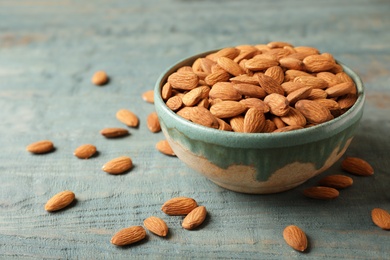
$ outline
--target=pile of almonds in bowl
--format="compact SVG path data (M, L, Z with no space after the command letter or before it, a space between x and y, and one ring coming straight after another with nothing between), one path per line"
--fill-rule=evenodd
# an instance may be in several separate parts
M271 42L267 44L251 45L242 45L234 47L229 47L214 51L196 59L193 64L180 67L168 77L161 90L161 96L168 107L182 117L198 124L217 129L229 131L250 133L281 132L304 128L320 124L336 118L351 108L357 99L357 90L354 82L330 53L321 53L317 48L304 46L295 47L291 44L284 42Z

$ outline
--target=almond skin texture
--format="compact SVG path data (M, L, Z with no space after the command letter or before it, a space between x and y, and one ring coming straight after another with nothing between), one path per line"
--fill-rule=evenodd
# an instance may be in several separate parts
M168 215L175 216L182 215L186 215L189 213L198 206L196 201L194 199L186 197L175 197L165 202L162 206L161 210Z
M206 217L207 213L207 211L205 207L203 206L198 206L189 213L184 219L182 223L182 227L188 230L191 230L201 225L204 221Z
M221 101L211 106L210 111L213 115L219 118L229 118L234 117L241 114L242 113L247 109L244 105L237 101Z
M75 149L74 154L77 157L81 159L87 159L91 157L95 154L97 150L95 146L91 144L84 144Z
M369 176L374 174L374 170L370 164L364 160L356 157L346 157L342 162L341 166L343 170L344 170L352 174L362 176Z
M47 202L45 206L45 210L51 212L60 210L72 203L75 198L75 194L72 191L66 190L54 195L51 199L50 198Z
M320 104L314 101L308 100L300 100L296 102L295 107L300 112L305 116L308 122L316 124L322 123L327 121L331 119L332 117L331 113L330 112L327 108Z
M154 91L152 90L151 90L144 92L142 95L142 99L147 102L150 103L152 103L153 105L154 101Z
M105 164L103 165L102 170L110 174L117 175L117 174L121 174L131 169L133 165L131 158L126 156L122 156L111 160Z
M104 85L109 82L108 81L109 79L106 73L107 72L101 71L96 71L92 77L91 82L96 85L99 86Z
M284 239L288 245L292 247L294 249L302 252L306 250L308 244L307 237L303 230L301 229L297 226L293 225L289 225L284 229L283 234Z
M385 230L390 230L390 213L383 209L379 208L374 208L371 212L372 221L379 227Z
M352 186L353 182L353 179L348 176L342 175L330 175L321 179L318 183L318 185L323 186L330 187L338 189L343 189Z
M339 195L339 191L336 189L329 187L319 186L314 187L306 188L303 192L304 196L315 199L320 199L324 200L333 199L337 198Z
M54 150L54 146L52 142L48 140L43 140L41 141L40 141L32 143L26 147L26 150L32 153L37 154L42 154L50 152Z
M161 131L161 128L159 120L156 112L153 112L149 114L147 118L147 126L149 130L153 133L156 133Z
M162 153L166 155L172 156L176 156L174 152L169 144L167 140L160 140L156 145L156 149Z
M139 123L139 120L137 116L132 112L126 109L119 109L121 110L117 111L116 116L119 121L130 127L137 127Z
M187 71L182 71L184 72L176 72L172 74L168 77L168 81L173 88L183 90L189 90L193 89L198 85L199 79L197 75L195 73Z
M160 218L153 216L151 216L144 220L143 224L148 230L157 235L163 237L167 236L168 232L168 227L164 220L163 220Z
M121 137L129 135L129 131L127 129L121 128L105 128L100 131L100 134L107 138L112 138Z
M111 239L111 243L117 246L123 246L132 244L137 242L145 238L146 236L146 232L144 228L140 226L130 226L132 227L125 228L120 230L116 233L114 235Z
M262 131L265 125L265 118L264 113L260 110L256 108L250 108L246 113L244 119L244 132L249 133L258 133Z

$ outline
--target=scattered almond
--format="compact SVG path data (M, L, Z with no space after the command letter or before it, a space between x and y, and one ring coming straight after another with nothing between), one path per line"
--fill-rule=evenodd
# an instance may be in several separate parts
M122 156L111 160L105 164L103 165L102 170L110 174L117 175L117 174L121 174L129 170L133 167L133 164L131 158L126 156Z
M147 102L150 103L152 103L153 105L154 101L154 92L153 90L149 90L145 92L142 95L142 99Z
M111 243L117 246L123 246L132 244L142 240L146 237L146 232L144 228L140 226L130 226L132 227L125 228L120 230L116 233L114 235L111 239Z
M370 164L366 161L360 158L354 157L346 157L342 162L341 166L343 170L344 170L350 173L361 176L369 176L374 174L374 170Z
M113 138L120 137L124 136L129 135L129 131L127 129L121 128L105 128L100 131L100 134L107 138Z
M75 198L75 194L72 191L66 190L54 195L51 199L49 199L45 205L45 210L51 212L60 210L66 207L70 204L72 203Z
M54 146L52 142L48 140L41 140L43 141L39 141L29 144L26 148L26 150L32 153L37 154L42 154L50 152L54 150Z
M390 230L390 213L387 211L383 209L379 208L374 208L371 212L372 221L379 227L385 230Z
M145 219L143 223L146 228L153 233L159 236L163 237L167 236L168 232L168 227L164 220L161 219L161 218L153 216L151 216L146 219Z
M157 150L166 155L172 156L176 156L174 152L169 144L170 143L166 140L162 140L158 142L157 141L156 148Z
M165 202L162 206L161 210L168 215L174 216L177 215L186 215L189 213L198 206L196 201L194 199L186 197L175 197Z
M153 112L149 114L147 118L147 126L149 130L153 133L156 133L161 131L161 128L157 113L155 112Z
M330 187L338 189L343 189L352 186L353 182L353 179L348 176L342 175L330 175L321 179L318 183L318 185L323 186Z
M322 199L324 200L337 198L339 196L339 192L337 189L329 187L320 186L316 186L314 187L306 188L303 192L304 196L315 199Z
M184 219L182 223L182 227L186 229L191 230L197 227L203 223L206 217L207 213L207 211L205 207L203 206L198 206L189 213Z
M307 237L303 230L297 226L295 225L289 225L284 229L283 234L284 239L288 245L292 247L294 249L302 252L306 250L308 245Z
M74 154L77 157L81 159L87 159L93 156L96 152L97 151L95 146L91 144L84 144L75 149Z
M96 72L95 72L91 79L92 83L99 86L104 85L108 82L109 79L106 73L107 72L102 71L98 71Z
M137 127L139 123L139 120L137 116L132 112L126 109L119 109L121 110L117 111L116 116L119 121L130 127Z

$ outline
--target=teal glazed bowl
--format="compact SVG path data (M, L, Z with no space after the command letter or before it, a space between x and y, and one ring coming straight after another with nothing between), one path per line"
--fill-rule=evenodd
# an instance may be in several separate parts
M179 116L167 107L161 96L162 87L166 83L168 76L182 66L191 65L197 58L205 56L212 52L207 52L187 58L173 65L160 76L155 86L154 93L155 108L158 115L162 130L177 157L189 167L197 171L216 184L224 188L238 192L254 194L264 194L282 192L293 188L326 170L341 158L350 144L363 114L364 100L364 88L361 79L351 69L340 63L346 72L354 81L357 88L358 98L355 104L346 112L340 116L327 122L311 127L287 132L273 133L241 133L218 130L193 123Z

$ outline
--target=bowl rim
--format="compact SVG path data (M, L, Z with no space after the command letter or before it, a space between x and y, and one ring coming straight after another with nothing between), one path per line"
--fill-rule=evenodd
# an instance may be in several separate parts
M298 145L313 142L324 139L341 132L357 121L361 118L364 105L365 96L364 87L362 80L354 71L338 60L335 61L342 66L344 71L352 78L356 86L358 97L354 105L343 114L331 120L311 127L284 132L272 133L245 133L219 130L200 125L183 118L167 107L160 94L163 86L166 82L169 75L176 71L179 67L190 65L198 58L202 57L219 50L213 50L187 57L175 63L167 68L159 77L155 85L154 92L154 105L161 122L162 114L163 113L175 122L175 126L183 135L183 132L192 139L231 147L251 147L255 148L266 147L282 147Z

